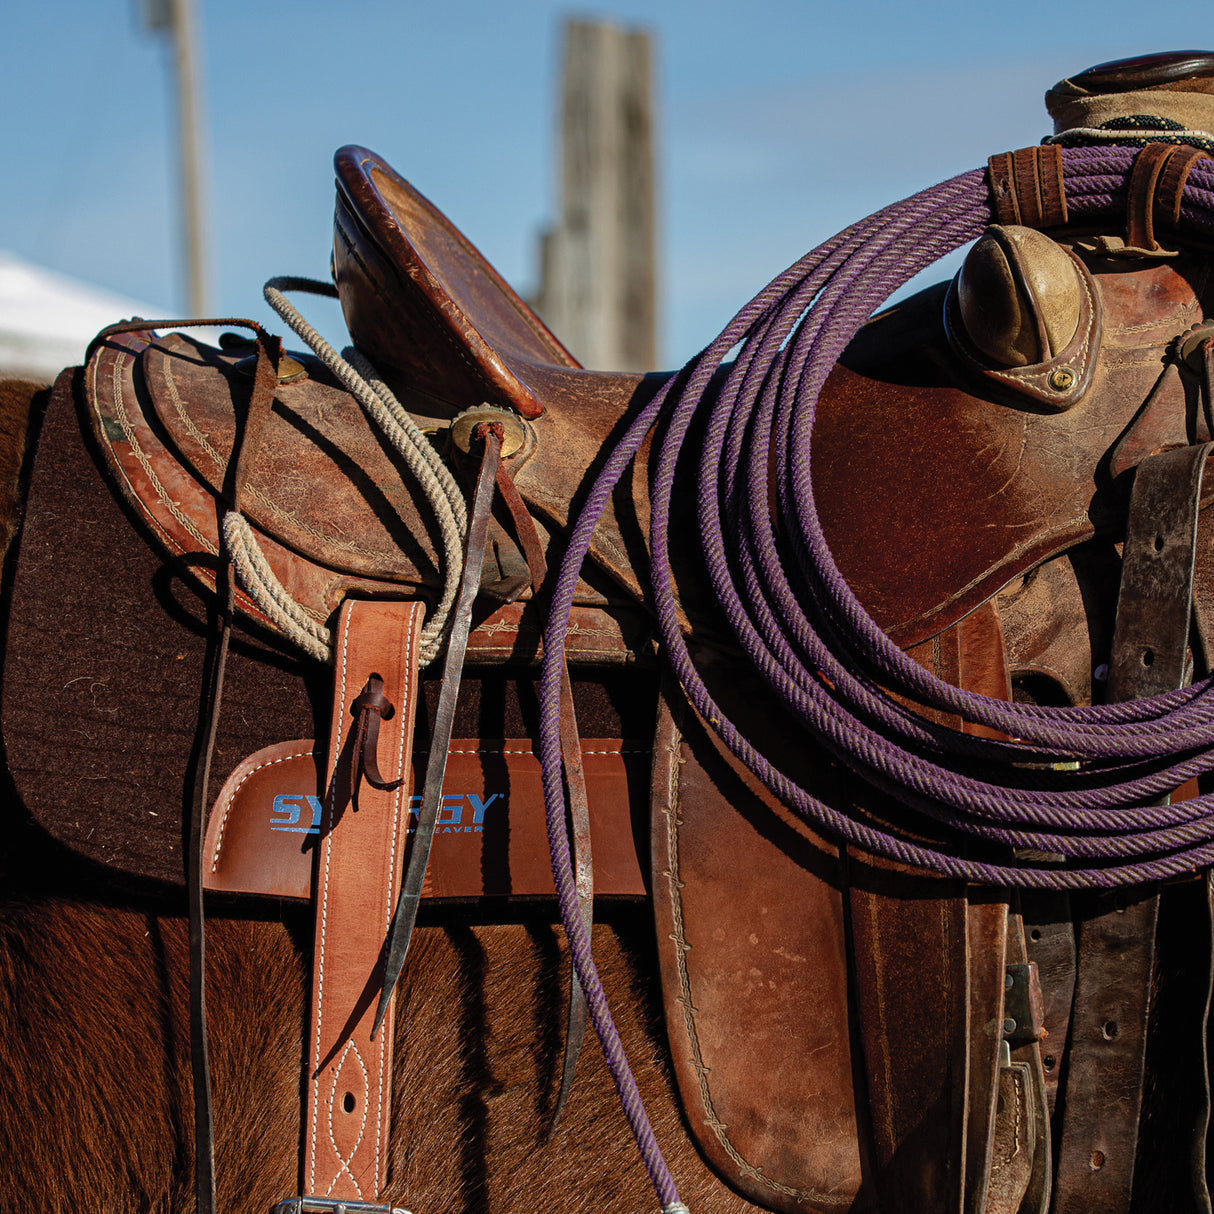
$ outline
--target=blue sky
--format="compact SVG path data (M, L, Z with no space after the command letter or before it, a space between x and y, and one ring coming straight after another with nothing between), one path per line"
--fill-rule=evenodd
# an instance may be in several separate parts
M668 365L687 359L772 275L845 224L909 193L984 162L988 154L1034 142L1049 129L1041 94L1056 79L1112 57L1214 43L1214 24L1203 5L1176 2L1022 3L1011 11L973 3L895 4L888 0L613 3L586 9L540 0L430 3L198 0L211 174L209 208L215 311L270 320L259 285L275 273L326 274L331 237L333 151L343 143L361 143L382 155L452 217L512 283L524 291L535 281L537 234L555 213L555 112L562 18L572 15L646 26L656 38L663 356ZM0 189L0 249L153 304L179 310L185 297L176 255L172 110L166 46L139 26L137 0L45 0L8 6L0 49L0 126L7 168ZM321 311L321 327L336 332L336 315Z

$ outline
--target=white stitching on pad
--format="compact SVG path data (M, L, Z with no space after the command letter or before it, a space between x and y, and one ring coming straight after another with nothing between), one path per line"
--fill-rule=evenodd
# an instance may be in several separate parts
M291 761L303 757L314 757L315 749L311 750L294 752L260 764L246 772L234 789L221 810L221 817L216 839L215 852L210 870L214 873L217 869L227 823L233 806L240 789L248 779L258 772L278 764Z

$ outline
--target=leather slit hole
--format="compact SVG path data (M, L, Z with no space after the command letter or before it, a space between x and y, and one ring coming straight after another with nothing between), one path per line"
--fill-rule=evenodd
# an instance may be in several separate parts
M342 1102L342 1107L345 1113L349 1114L353 1112L356 1105L356 1101L353 1093L347 1092L344 1096Z
M1057 1064L1056 1056L1051 1055L1046 1055L1043 1059L1043 1066L1045 1071L1052 1072L1055 1068Z
M1141 662L1144 667L1150 667L1153 663L1155 654L1152 649L1148 648L1142 652Z
M1164 545L1164 537L1160 534L1156 534L1153 545L1156 552L1162 552Z
M1102 1036L1107 1040L1112 1040L1116 1038L1118 1034L1118 1026L1115 1020L1106 1020L1101 1027Z

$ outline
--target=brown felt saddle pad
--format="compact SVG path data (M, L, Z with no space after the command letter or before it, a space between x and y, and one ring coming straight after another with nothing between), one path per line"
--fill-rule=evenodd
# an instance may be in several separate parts
M181 564L166 562L160 543L112 488L98 452L81 429L85 421L68 374L52 398L33 459L26 515L14 566L0 717L14 790L37 823L76 853L134 877L180 883L183 796L199 710L209 603ZM214 764L213 793L247 755L287 738L327 736L330 675L322 664L298 657L270 634L250 624L233 642ZM485 618L469 647L496 666L510 658L523 667L510 675L488 672L468 680L461 691L456 736L490 739L535 735L534 659L540 642L536 625L516 609ZM618 666L630 643L601 608L587 605L575 643L602 672L576 682L579 711L589 736L646 740L651 730L650 674ZM631 636L643 647L643 623ZM423 740L427 727L424 711L418 724Z

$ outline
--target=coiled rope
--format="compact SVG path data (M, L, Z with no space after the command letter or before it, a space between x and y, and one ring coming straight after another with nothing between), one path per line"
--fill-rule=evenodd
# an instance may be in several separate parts
M264 298L356 399L415 476L435 515L442 543L443 588L438 604L424 626L420 640L420 656L424 665L433 661L443 649L445 632L458 590L463 567L467 515L464 495L441 457L367 359L351 346L339 355L286 298L285 291L300 291L334 297L337 293L332 284L301 277L277 277L265 283ZM242 586L264 614L295 644L318 660L330 660L329 630L308 617L283 587L263 557L252 529L242 515L232 510L223 520L224 539Z
M664 1206L678 1200L620 1045L577 911L565 818L559 745L560 671L576 578L609 495L651 429L660 423L651 489L650 590L668 660L690 702L730 749L781 801L836 839L940 875L991 885L1065 889L1116 886L1167 878L1214 862L1214 794L1173 805L1153 803L1192 777L1214 767L1214 680L1146 700L1085 708L1049 708L995 700L948 685L910 659L881 632L843 581L825 542L811 488L812 433L818 394L837 359L864 322L902 284L952 250L977 238L993 219L986 174L977 169L904 200L845 230L781 274L741 310L720 336L636 412L585 498L552 590L541 681L540 748L557 893L579 981L656 1193ZM704 565L737 642L780 704L830 755L879 790L893 794L928 838L946 833L1007 857L996 862L961 857L961 847L914 842L835 809L773 765L721 709L698 672L679 625L669 558L671 507L677 465L682 493L693 473ZM1067 204L1075 225L1123 222L1134 148L1085 146L1062 151ZM1180 213L1184 231L1195 240L1214 240L1214 163L1204 159L1190 173ZM1016 742L974 736L934 724L891 697L892 693L998 731ZM1013 847L1065 856L1067 864L1015 861ZM698 451L684 449L690 433L704 434ZM776 516L769 501L772 467L776 478ZM1054 771L1060 761L1078 761L1077 772Z

